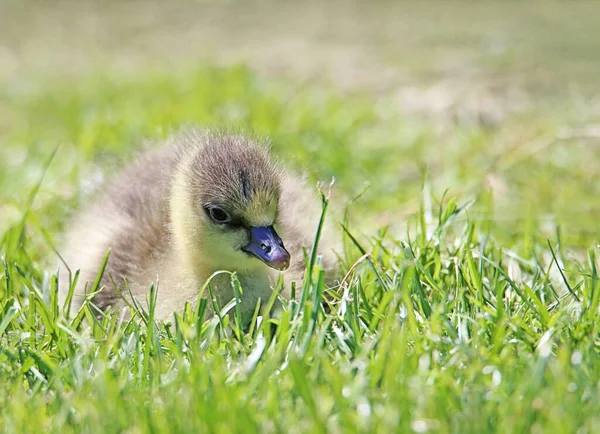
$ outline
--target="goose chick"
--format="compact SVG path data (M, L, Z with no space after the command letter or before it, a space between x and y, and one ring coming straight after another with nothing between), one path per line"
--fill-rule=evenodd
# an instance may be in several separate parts
M270 159L264 144L240 135L194 130L171 137L165 145L144 155L121 173L88 208L74 220L67 234L63 256L71 269L80 269L82 282L94 280L109 248L111 253L99 286L105 288L95 296L93 303L102 309L123 307L122 295L130 291L144 305L151 284L159 282L155 315L162 320L170 319L173 312L182 312L186 302L195 303L205 282L216 272L222 270L235 271L243 288L241 311L246 322L250 319L259 299L265 302L270 298L274 282L282 271L289 291L290 282L301 280L304 268L302 249L311 247L321 211L319 202L299 180L287 174ZM212 295L222 307L234 297L230 276L222 273L211 280ZM321 252L326 269L331 269L335 262L330 234L326 234ZM72 311L82 306L84 290L79 285L73 300ZM64 301L69 289L64 270L61 274L61 296Z

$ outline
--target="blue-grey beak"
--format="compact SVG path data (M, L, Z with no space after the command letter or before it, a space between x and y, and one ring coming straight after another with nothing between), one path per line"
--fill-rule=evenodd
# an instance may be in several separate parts
M242 249L246 252L251 254L261 260L266 264L273 268L281 271L287 269L290 263L290 254L285 248L283 242L272 226L267 227L250 227L250 242Z

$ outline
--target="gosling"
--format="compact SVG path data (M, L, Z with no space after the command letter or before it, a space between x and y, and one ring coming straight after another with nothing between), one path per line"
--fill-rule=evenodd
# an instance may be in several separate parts
M80 283L76 288L71 307L72 313L79 309L85 298L83 281L92 284L109 249L110 255L100 282L102 289L92 300L99 309L122 309L126 304L122 297L130 293L146 307L150 285L158 284L155 312L156 319L170 320L174 312L182 312L186 303L196 305L205 282L217 271L226 270L236 273L243 290L239 306L245 323L249 321L258 303L267 303L279 274L283 272L286 291L282 295L289 299L291 282L301 282L305 268L303 250L311 248L321 212L320 202L302 181L286 172L271 160L264 141L237 134L204 130L190 130L170 137L164 145L145 153L117 177L72 223L67 232L63 258L71 270L81 270ZM229 274L219 274L211 280L212 295L222 308L235 297ZM322 239L320 254L326 271L331 274L335 265L333 233L327 228ZM67 272L61 270L60 299L64 302L68 293Z

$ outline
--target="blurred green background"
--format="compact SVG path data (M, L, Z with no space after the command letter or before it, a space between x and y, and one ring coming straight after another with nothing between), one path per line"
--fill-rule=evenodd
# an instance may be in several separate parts
M0 184L2 229L18 218L23 196L36 183L48 156L56 146L61 145L34 207L56 206L56 201L70 201L79 190L77 180L92 180L112 172L112 165L131 157L143 140L162 137L184 124L241 126L271 136L278 154L294 167L324 181L334 177L345 201L370 186L355 208L360 210L356 225L371 232L389 224L398 236L404 236L407 219L419 209L419 193L426 173L434 198L440 199L445 190L462 201L477 199L474 218L492 220L500 233L517 242L534 227L547 237L559 224L572 245L589 246L598 230L597 206L600 190L598 176L599 117L598 82L600 39L597 35L597 5L593 2L535 2L516 6L509 2L371 2L180 2L165 4L158 2L59 2L50 4L7 1L2 3L0 59ZM62 218L61 206L41 214L52 220Z

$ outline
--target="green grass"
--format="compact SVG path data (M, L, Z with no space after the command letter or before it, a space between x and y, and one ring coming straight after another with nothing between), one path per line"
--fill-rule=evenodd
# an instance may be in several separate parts
M99 74L73 83L55 80L20 94L0 90L0 104L11 124L0 134L0 252L0 427L7 432L314 432L596 432L600 424L599 291L596 259L599 222L593 211L600 199L600 186L595 178L599 164L590 147L595 138L577 132L595 121L594 113L568 99L550 109L537 108L490 128L476 123L439 123L435 119L405 118L393 112L385 98L376 101L368 94L341 95L320 85L294 86L290 81L260 78L243 67L193 69L177 75L153 74L132 78ZM91 181L112 175L118 166L133 157L145 138L158 139L186 123L209 125L234 124L272 137L275 154L312 180L337 178L329 217L340 220L347 206L339 289L324 288L318 260L310 270L300 303L290 303L274 334L267 318L244 334L226 317L204 321L202 307L186 312L167 325L148 321L122 323L110 316L98 321L86 310L90 328L58 315L52 249L60 247L60 233L73 209L85 200ZM318 299L326 291L333 299L329 313L322 310Z

